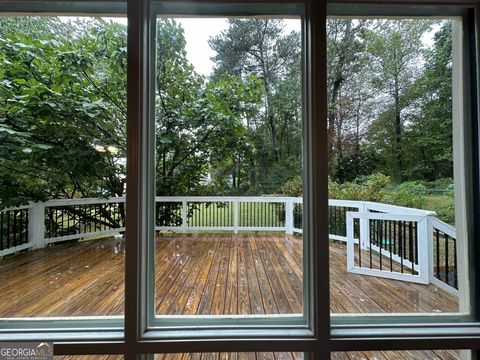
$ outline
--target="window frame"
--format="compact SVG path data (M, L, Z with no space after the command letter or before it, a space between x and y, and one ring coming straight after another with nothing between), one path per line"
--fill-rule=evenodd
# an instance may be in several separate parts
M167 332L179 327L190 330L194 329L208 332L213 327L229 327L233 326L246 330L259 330L266 329L270 331L281 328L292 330L296 330L298 334L308 335L307 329L311 329L311 322L308 317L310 287L308 280L309 271L303 271L306 275L303 284L303 314L286 314L279 316L272 314L266 314L261 316L241 315L208 315L200 317L194 316L156 314L154 261L155 253L155 235L152 231L149 235L148 244L147 259L149 271L147 281L149 290L145 302L147 306L148 316L146 323L152 338L155 330L158 337L168 337ZM283 18L297 18L302 25L305 14L305 10L302 2L291 2L279 4L238 2L230 4L215 4L211 2L202 2L196 3L194 8L187 3L180 3L169 1L151 1L149 10L151 30L149 79L156 79L155 69L156 57L156 37L157 19L193 16L199 18L236 16L241 17L263 16ZM150 123L151 133L155 134L155 82L150 83ZM308 269L309 264L307 260L308 256L307 245L309 237L308 230L306 230L303 237L303 269ZM155 154L155 140L153 137L150 147L150 153ZM149 207L153 217L154 211L154 197L152 197ZM298 84L303 88L304 69L302 65L302 84ZM153 189L155 176L153 174L150 179ZM150 165L154 168L155 159L151 159ZM302 54L304 46L304 39L302 39Z
M311 275L308 280L311 291L308 295L310 306L307 314L311 328L297 331L293 329L225 329L209 328L199 336L190 330L179 329L149 331L147 290L148 286L148 241L153 230L152 205L148 200L153 193L151 165L154 160L151 152L152 138L148 120L152 116L151 91L151 47L152 31L148 0L127 0L128 31L127 168L129 190L127 194L127 248L125 264L126 274L124 332L120 320L62 320L53 324L50 320L29 321L9 321L1 324L0 341L13 340L48 340L55 341L55 355L96 354L124 354L130 360L143 354L166 352L271 351L292 351L309 352L312 358L328 359L331 351L369 350L476 349L480 348L480 275L480 244L471 243L471 287L472 311L469 317L442 317L442 322L433 323L430 317L412 317L419 322L405 324L405 317L376 317L376 322L363 319L333 319L330 327L329 297L328 226L327 218L328 208L326 141L316 141L326 137L326 125L323 120L326 116L326 32L327 2L323 0L290 1L305 4L304 34L305 98L306 121L305 138L307 176L305 181L308 234L312 240L308 244L308 262ZM411 5L439 5L443 10L448 5L469 8L468 23L468 44L475 53L476 61L469 64L471 79L468 111L472 116L471 143L468 148L472 156L471 163L472 219L472 240L480 233L480 171L478 123L478 68L480 41L477 32L480 28L480 7L475 0L422 0L397 0L393 3L403 9ZM0 3L1 13L55 13L72 14L125 13L124 2L76 1L65 0L61 3L46 3L39 1L8 1ZM382 4L393 5L390 0L350 1L328 3L349 5L369 3L376 7ZM283 3L283 0L243 0L242 3ZM235 3L227 0L209 0L230 5ZM202 0L190 0L201 4Z

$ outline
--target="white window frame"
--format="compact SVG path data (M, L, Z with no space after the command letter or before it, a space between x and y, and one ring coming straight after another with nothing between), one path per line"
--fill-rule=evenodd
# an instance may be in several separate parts
M128 66L127 169L129 190L127 194L127 233L125 309L125 321L92 319L78 320L23 320L0 323L0 340L51 340L55 342L55 353L59 355L92 354L123 354L130 360L145 354L172 352L216 352L285 351L306 352L313 358L328 359L332 351L452 349L480 349L480 317L479 296L480 246L471 244L470 294L472 300L470 316L459 317L441 317L438 321L431 317L379 317L333 318L330 325L329 301L328 222L327 160L326 135L326 15L326 0L290 1L305 4L304 32L305 102L305 158L306 178L305 182L306 232L309 239L306 260L309 277L305 280L309 288L305 327L295 327L290 325L240 328L232 325L228 328L208 326L200 332L179 327L165 329L151 328L148 311L149 307L148 288L151 265L149 258L149 239L152 239L153 224L152 143L151 119L152 109L151 96L152 24L148 0L127 0L128 30ZM0 11L12 13L67 13L71 14L114 13L125 13L125 2L105 2L85 0L46 3L42 1L18 1L0 1ZM468 34L472 35L472 26L480 31L480 7L475 0L446 1L440 0L407 1L396 0L395 4L407 14L412 10L406 4L438 5L448 13L450 8L443 5L464 6L476 13L468 16ZM480 199L479 189L478 134L465 143L464 161L471 166L464 184L476 201ZM475 221L479 215L480 206L476 202L469 210L473 220L467 229L474 236L480 234L480 229ZM478 122L478 95L461 106ZM284 1L261 0L244 0L240 3L276 4ZM383 4L393 4L392 0L371 0L374 9ZM469 88L479 88L478 76L466 89L466 94L474 93ZM351 7L353 14L361 0L344 1ZM478 70L478 60L464 71ZM216 0L232 7L239 2ZM478 59L479 37L475 39L476 53ZM474 59L473 54L467 54L469 59ZM202 0L191 0L201 4Z

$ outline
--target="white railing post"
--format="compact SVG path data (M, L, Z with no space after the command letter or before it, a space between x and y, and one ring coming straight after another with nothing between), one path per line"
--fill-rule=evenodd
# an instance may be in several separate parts
M294 208L293 199L288 199L285 203L285 232L288 236L293 234L293 216Z
M433 220L431 215L430 215L426 217L427 225L427 230L426 237L428 253L428 277L429 283L431 283L433 278L434 278L434 261L433 256L434 258L433 239ZM419 260L420 262L420 257Z
M347 249L347 271L351 271L353 270L355 266L354 259L354 242L355 244L354 235L354 218L351 213L347 212L346 215L346 227ZM362 216L360 213L360 223L362 220ZM359 267L361 267L361 263L359 263Z
M45 229L45 204L42 202L37 202L32 204L32 206L29 211L29 242L32 248L34 249L42 247L44 245Z
M365 216L366 217L360 217L359 220L360 231L359 232L359 246L363 249L364 249L369 246L368 242L369 242L370 233L369 218ZM359 210L358 208L359 213L366 213L370 212L366 204L362 202L359 206Z
M187 202L186 200L182 200L182 224L181 228L182 230L186 230L188 226L187 221L187 211L188 213L187 206Z
M417 222L418 240L417 248L418 256L418 270L419 276L427 285L430 281L430 254L428 240L429 225L428 216L424 216L422 219ZM433 249L432 252L433 255Z
M234 234L238 234L238 227L239 223L238 212L238 200L236 199L234 200L233 201L233 226Z

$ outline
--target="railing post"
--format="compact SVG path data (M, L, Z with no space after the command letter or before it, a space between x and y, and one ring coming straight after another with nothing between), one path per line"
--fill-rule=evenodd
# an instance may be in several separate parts
M360 217L359 220L360 229L359 238L359 246L363 249L364 249L369 246L370 229L369 224L369 218L365 216L366 217ZM365 214L369 212L369 210L366 204L362 202L359 206L359 210L358 208L359 213L365 213Z
M186 200L182 200L182 224L181 229L183 230L187 230L188 225L187 222L187 211L188 213L187 206L187 202Z
M36 249L41 247L44 245L45 229L45 204L42 202L35 202L29 211L29 242L32 248Z
M238 212L238 200L236 199L234 200L233 201L233 222L234 234L238 234L238 227L239 223Z
M432 216L428 215L430 216L426 216L426 232L427 230L426 237L428 253L428 282L431 283L433 278L434 278L434 262L433 258L434 254L433 243L433 221ZM421 235L420 233L419 236ZM420 257L419 260L420 262Z
M418 242L417 247L418 255L418 270L419 276L423 281L427 285L430 281L430 251L429 247L428 240L431 236L428 235L429 231L429 217L425 215L422 219L417 222L417 226L418 236L417 234ZM433 247L432 249L432 257L433 255Z
M293 233L293 214L294 210L293 199L288 199L285 204L285 231L287 235L292 235Z

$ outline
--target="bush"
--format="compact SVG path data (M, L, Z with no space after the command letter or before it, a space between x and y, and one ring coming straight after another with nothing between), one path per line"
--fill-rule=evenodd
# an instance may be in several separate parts
M281 189L281 194L288 196L295 197L301 197L303 193L303 182L301 177L299 176L295 176L295 177L285 183L285 184Z
M391 195L390 202L396 205L414 208L424 208L425 198L426 198L424 194L426 189L424 185L418 182L412 181L408 181L410 182L405 182L397 186Z
M353 182L347 182L343 184L339 184L335 181L329 180L329 198L333 199L352 200L359 200L379 202L384 202L385 192L390 183L390 178L380 173L376 173L371 175L359 177Z
M454 226L455 222L455 214L454 197L453 192L449 194L433 195L427 195L425 201L424 208L437 212L437 218L453 226Z

